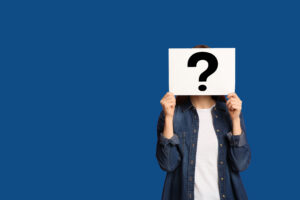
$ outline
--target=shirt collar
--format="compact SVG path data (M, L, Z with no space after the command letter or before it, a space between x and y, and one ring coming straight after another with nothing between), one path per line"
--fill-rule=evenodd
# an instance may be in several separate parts
M190 97L188 97L186 102L181 105L182 111L184 112L189 109L194 108L195 108L192 103L190 99ZM216 104L213 109L215 110L217 109L219 110L226 111L226 106L225 102L222 101L218 99L216 102Z

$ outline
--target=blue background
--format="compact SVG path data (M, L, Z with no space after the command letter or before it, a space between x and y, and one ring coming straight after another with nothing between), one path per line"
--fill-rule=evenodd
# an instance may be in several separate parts
M299 6L293 1L253 1L249 2L233 1L13 1L5 2L1 1L0 5L1 29L1 57L0 62L1 112L0 167L1 199L129 199L160 200L165 173L160 169L155 157L156 133L156 124L161 107L159 101L168 90L168 48L189 48L199 44L206 44L212 47L236 47L236 92L243 101L243 105L248 141L252 150L252 158L250 168L241 174L249 199L299 199L299 106L298 102L299 70Z

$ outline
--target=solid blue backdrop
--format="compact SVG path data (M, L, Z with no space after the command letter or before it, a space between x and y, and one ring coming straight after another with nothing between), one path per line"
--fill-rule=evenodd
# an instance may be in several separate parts
M292 1L277 2L257 1L246 2L234 1L56 1L2 1L0 5L1 29L0 38L1 60L0 84L1 90L1 137L0 141L1 167L0 179L1 185L0 199L117 199L158 200L161 196L165 174L159 167L155 157L156 133L156 124L161 108L159 101L168 90L168 48L189 48L199 44L204 44L214 47L236 47L236 92L243 101L243 110L248 138L252 153L252 160L248 169L241 174L250 200L267 199L299 199L298 188L299 170L299 106L298 102L299 18L298 5Z

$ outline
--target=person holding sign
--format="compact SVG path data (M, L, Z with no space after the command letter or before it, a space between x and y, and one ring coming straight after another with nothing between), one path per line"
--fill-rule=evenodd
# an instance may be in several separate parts
M247 141L244 119L242 113L242 101L235 92L227 93L227 100L225 95L186 95L176 96L171 92L167 92L161 100L162 110L158 119L157 128L157 136L156 155L160 168L167 172L162 195L162 200L219 200L223 199L234 200L247 200L248 198L239 173L247 169L251 159L251 153L249 145ZM204 48L208 46L201 45L196 47Z

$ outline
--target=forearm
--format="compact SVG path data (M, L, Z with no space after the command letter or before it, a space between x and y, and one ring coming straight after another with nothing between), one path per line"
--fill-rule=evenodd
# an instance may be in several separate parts
M232 122L233 129L232 131L233 135L241 135L242 131L240 120L240 118L236 118L238 119L233 119Z
M173 136L173 116L166 116L165 119L164 127L163 136L167 138L168 139L172 138Z

